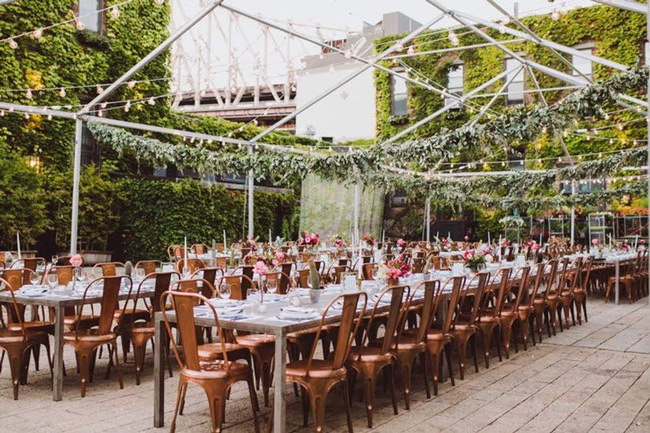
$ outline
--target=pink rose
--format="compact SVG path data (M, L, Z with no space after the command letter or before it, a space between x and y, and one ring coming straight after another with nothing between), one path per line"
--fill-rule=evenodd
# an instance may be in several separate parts
M275 255L278 261L280 262L284 261L285 257L284 253L279 251L275 253Z
M83 265L83 261L82 257L78 254L76 254L70 257L70 265L77 268L81 267Z
M259 275L264 275L268 274L269 270L266 264L262 261L258 261L254 266L253 273Z
M595 246L599 245L599 240L598 238L594 238L592 241L592 245Z
M391 268L389 272L390 278L393 279L397 279L402 275L402 271L400 269L396 268Z
M401 239L398 239L397 243L399 246L403 246L405 242L404 240L400 238Z

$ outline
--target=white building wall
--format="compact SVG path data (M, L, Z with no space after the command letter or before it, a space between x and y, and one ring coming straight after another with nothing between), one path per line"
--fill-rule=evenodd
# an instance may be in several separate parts
M369 139L374 138L376 121L375 106L375 93L373 77L373 69L371 68L320 101L296 117L296 134L307 136L310 129L314 132L313 138L332 137L335 143L359 139ZM334 65L334 71L330 71L329 66L310 70L308 75L302 74L298 77L296 102L297 110L326 90L341 81L363 65L354 61L346 64Z

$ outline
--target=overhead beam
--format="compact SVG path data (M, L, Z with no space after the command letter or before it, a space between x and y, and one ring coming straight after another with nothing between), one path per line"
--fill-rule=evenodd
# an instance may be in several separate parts
M432 120L447 111L457 106L459 102L443 107L435 112L396 134L380 144L380 146L394 142L398 140L416 129ZM503 72L482 84L463 96L465 98L469 98L501 79L507 75L507 71L503 71Z
M78 114L83 114L89 111L96 105L103 101L115 90L164 51L170 47L173 43L213 10L223 3L224 0L214 0L206 6L196 15L173 33L164 41L143 58L130 69L123 74L100 94L98 95L79 110Z
M294 118L299 114L306 110L361 74L386 57L396 50L398 45L403 45L413 39L433 25L444 18L444 14L433 19L427 23L421 26L409 34L369 61L361 68L350 74L308 102L303 106L284 117L262 132L253 138L250 142L256 142L263 138L278 128Z
M636 2L624 0L591 0L593 1L602 4L615 7L626 10L643 14L646 14L646 8L644 4Z
M475 125L480 119L494 103L498 97L502 96L509 85L523 69L525 67L520 66L514 73L510 79L506 80L502 87L499 90L492 98L480 111L475 118L470 121L469 126ZM510 71L506 71L507 74Z
M50 115L54 117L57 117L69 119L76 119L76 114L69 112L47 108L36 107L27 105L16 104L12 103L0 102L0 109L5 110L31 114L46 115Z

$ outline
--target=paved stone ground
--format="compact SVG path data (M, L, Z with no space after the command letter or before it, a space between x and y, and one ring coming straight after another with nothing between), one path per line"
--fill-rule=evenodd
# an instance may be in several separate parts
M428 432L443 431L504 433L513 431L540 432L625 431L650 432L650 309L645 301L617 306L590 299L589 323L577 326L515 355L501 363L493 356L490 370L481 365L478 373L470 372L463 382L457 379L455 388L448 381L441 384L440 395L427 401L420 376L415 377L411 411L407 412L400 394L398 416L393 415L388 396L379 385L376 395L374 432ZM41 372L33 372L32 364L28 385L21 387L18 401L12 401L7 362L0 374L0 431L5 432L158 432L166 430L152 428L153 400L152 358L149 352L143 384L135 386L132 357L124 368L125 388L120 391L114 372L109 380L105 380L106 357L98 361L95 382L89 386L86 398L80 398L72 348L66 347L65 356L68 375L64 383L64 401L52 402L45 357L41 358ZM177 432L210 432L209 412L202 390L190 387L184 416L179 417ZM253 430L250 405L244 384L235 386L227 406L226 432L248 432ZM334 390L328 402L325 431L347 431L341 395ZM313 425L302 429L301 405L289 387L288 425L291 431L313 431ZM177 376L166 380L166 424L170 423L177 383ZM355 399L352 405L355 431L367 431L364 406ZM269 408L264 408L259 419L264 423L268 420Z

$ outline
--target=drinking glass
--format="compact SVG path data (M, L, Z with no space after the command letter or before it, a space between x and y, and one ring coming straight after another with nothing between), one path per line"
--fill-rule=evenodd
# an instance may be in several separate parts
M220 285L219 291L220 290L221 297L225 299L229 299L231 294L231 285L224 282Z
M95 278L98 278L103 276L103 271L101 267L102 266L98 266L93 268L93 273Z
M135 274L136 279L137 281L141 281L144 279L145 275L145 270L142 268L137 268Z
M271 279L266 281L266 286L268 293L273 294L277 291L278 281L277 279Z
M40 281L40 276L37 274L39 273L33 272L35 273L30 273L30 281L32 285L37 285Z
M56 273L49 273L47 277L47 283L51 289L54 289L58 284L58 277Z
M252 303L256 305L260 303L260 298L258 289L255 288L251 288L247 290L247 299L250 299Z

